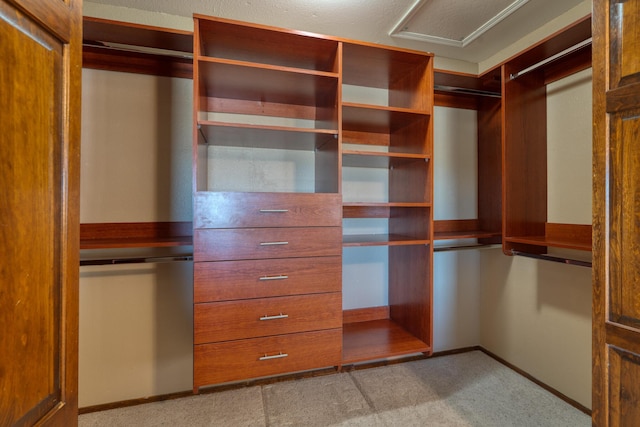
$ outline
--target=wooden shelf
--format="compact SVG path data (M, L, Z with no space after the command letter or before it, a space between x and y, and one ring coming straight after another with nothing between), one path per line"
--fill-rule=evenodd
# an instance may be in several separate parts
M240 100L260 103L279 104L312 107L333 103L324 100L329 99L334 100L337 92L338 74L281 67L265 66L258 64L220 59L200 59L198 63L200 83L204 88L203 95L210 98ZM204 105L199 108L203 109Z
M422 238L395 234L368 234L366 235L343 235L343 247L350 247L375 246L389 246L412 245L426 245L430 243L430 239L426 236Z
M390 319L382 319L363 322L347 323L343 324L343 364L355 363L426 352L431 352L431 347L415 337Z
M102 249L125 248L153 248L183 246L192 246L192 229L191 222L149 222L147 223L102 223L80 224L80 249Z
M402 209L406 208L415 209L426 209L431 207L431 203L369 203L360 202L356 203L343 203L343 218L390 218L392 209Z
M525 244L543 247L552 247L588 251L592 251L592 225L547 223L545 225L545 235L535 236L510 236L504 238L505 243Z
M338 72L337 56L338 42L328 37L291 30L255 24L248 25L242 22L219 18L214 18L196 14L200 31L200 55L205 56L222 58L281 66L331 72Z
M208 144L216 146L224 146L297 150L314 150L329 142L337 143L337 129L318 129L242 124L208 121L199 121L200 131Z
M390 134L409 125L419 122L425 122L431 117L428 111L405 108L399 108L365 104L351 103L343 103L343 128L345 131ZM351 142L345 139L345 143Z
M501 230L485 230L480 227L480 221L477 219L468 219L464 220L440 220L434 221L434 240L476 239L501 238Z
M431 156L424 154L398 153L390 152L375 152L355 150L343 150L343 166L350 167L383 168L395 167L406 162L423 161L428 161Z
M192 78L192 71L193 33L185 31L115 21L89 17L83 17L83 67L95 69L185 78Z
M391 88L395 82L406 80L406 76L424 75L426 70L433 55L428 53L399 48L387 49L364 43L345 43L343 47L343 57L345 58L343 66L343 84L380 88ZM416 90L415 86L410 90Z

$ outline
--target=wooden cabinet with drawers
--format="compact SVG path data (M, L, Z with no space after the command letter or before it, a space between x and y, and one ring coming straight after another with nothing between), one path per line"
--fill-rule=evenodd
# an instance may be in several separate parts
M194 254L194 391L210 385L432 351L431 271L432 267L432 134L433 70L431 54L198 15L194 16L194 182L193 236ZM343 312L342 288L343 247L389 246L388 304ZM370 204L366 197L346 204L343 200L343 166L379 170L388 175L388 201ZM343 236L343 218L384 218L388 223L388 234ZM385 105L344 98L345 84L375 93L386 92Z

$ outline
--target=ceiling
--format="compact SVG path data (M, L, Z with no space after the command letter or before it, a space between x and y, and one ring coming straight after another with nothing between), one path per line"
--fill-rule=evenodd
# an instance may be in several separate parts
M572 8L584 2L584 0L88 0L92 2L189 17L194 13L215 16L384 44L401 46L431 52L439 56L477 63L485 60Z

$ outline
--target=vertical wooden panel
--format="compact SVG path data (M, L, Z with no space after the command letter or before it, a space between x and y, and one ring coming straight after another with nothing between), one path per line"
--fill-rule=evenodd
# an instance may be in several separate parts
M0 234L0 319L4 332L0 336L0 425L30 425L40 422L62 425L77 425L77 323L79 247L78 219L79 123L81 12L78 2L20 0L17 7L4 1L0 2L0 84L4 110L0 117L1 140L0 145Z

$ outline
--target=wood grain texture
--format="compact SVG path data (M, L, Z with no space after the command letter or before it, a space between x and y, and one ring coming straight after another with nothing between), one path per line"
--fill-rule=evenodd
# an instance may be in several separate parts
M201 303L194 305L194 344L200 344L301 332L317 330L340 328L342 324L342 296L340 292L311 295L301 295L219 302Z
M391 357L431 352L431 346L417 338L389 319L364 322L347 323L343 327L343 349L342 364L347 364L361 362L369 360L385 359Z
M342 354L342 329L337 329L294 334L280 335L271 337L198 345L194 346L194 392L204 386L267 376L340 365ZM264 360L259 360L261 357L286 354L286 357Z
M342 227L309 227L307 228L257 228L235 229L198 229L194 231L194 262L253 259L290 258L328 256L341 256Z
M80 249L118 248L188 246L192 244L192 222L145 222L143 223L85 223L80 225Z
M80 119L81 45L81 5L78 1L0 1L0 54L3 58L0 74L0 89L5 110L0 116L1 139L0 146L0 219L0 250L3 258L0 270L0 320L4 331L0 336L0 382L0 425L77 425L78 389L78 312Z
M223 192L197 192L194 196L194 228L230 228L253 227L290 227L313 226L341 226L341 198L339 194L307 193L245 193Z
M379 307L370 307L358 309L351 309L343 311L343 323L345 324L349 323L366 322L370 321L377 320L389 319L389 306L381 306Z
M639 1L618 2L605 0L596 0L594 4L594 69L593 73L594 89L594 152L594 210L593 239L594 255L593 322L593 426L637 425L640 421L640 386L640 309L638 267L640 228L637 223L639 188L637 183L640 167L637 143L640 133L640 112L637 99L640 92L640 63L637 59L640 53Z
M278 296L335 292L341 292L342 260L340 256L328 257L279 259L194 263L194 303L213 301L220 301L250 298L261 298Z

